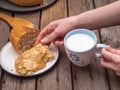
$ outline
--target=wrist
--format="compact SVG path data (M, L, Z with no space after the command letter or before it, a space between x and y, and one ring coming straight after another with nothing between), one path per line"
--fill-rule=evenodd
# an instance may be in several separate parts
M68 17L69 23L73 29L75 29L79 28L79 21L78 23L79 19L78 21L78 16L70 16L72 17Z

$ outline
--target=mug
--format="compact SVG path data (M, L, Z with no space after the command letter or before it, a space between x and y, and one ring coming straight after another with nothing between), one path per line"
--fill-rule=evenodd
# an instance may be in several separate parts
M74 64L78 66L87 66L89 64L94 60L95 60L95 56L97 56L99 58L103 56L99 53L97 53L98 49L105 48L106 48L106 45L104 44L97 44L97 38L94 32L91 31L87 29L75 29L71 31L65 35L64 41L64 45L66 53L70 61Z

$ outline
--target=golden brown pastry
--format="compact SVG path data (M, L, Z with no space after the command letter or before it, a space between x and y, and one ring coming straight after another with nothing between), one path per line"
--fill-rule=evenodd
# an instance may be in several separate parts
M24 52L24 51L29 49L33 47L36 39L38 35L40 32L40 30L37 30L26 27L15 27L17 28L13 28L10 33L9 36L10 41L12 44L12 45L16 51L16 52L20 54L20 53Z
M0 19L4 20L5 21L13 28L17 28L19 25L19 27L22 26L32 28L34 28L34 24L30 21L20 18L10 16L6 14L0 12Z
M13 28L10 33L9 36L10 41L15 50L15 51L19 53L19 55L15 62L15 67L17 72L21 75L30 75L39 70L44 68L45 67L47 62L53 60L54 58L54 56L52 52L50 51L49 50L47 45L44 45L40 44L40 43L34 46L35 41L38 36L38 35L40 32L40 30L37 30L26 27L15 27L17 28Z
M38 44L32 48L28 50L27 50L20 55L16 60L15 65L16 71L21 75L30 75L39 70L44 68L45 67L47 62L53 60L54 58L54 56L52 52L50 50L49 52L48 46L40 44Z
M43 0L8 0L11 2L17 5L24 6L29 6L38 5L43 3Z

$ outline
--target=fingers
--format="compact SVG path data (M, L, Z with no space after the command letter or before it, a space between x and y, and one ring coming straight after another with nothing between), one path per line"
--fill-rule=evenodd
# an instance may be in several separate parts
M35 43L36 44L42 41L40 40L49 33L49 28L50 26L49 25L47 26L42 30L41 31L39 34Z
M57 34L55 34L54 32L52 33L46 37L41 40L41 43L45 44L49 44L57 38Z
M54 41L55 45L59 46L63 46L64 45L63 41L55 41L55 43Z
M119 76L120 76L120 72L116 72L116 75Z
M54 42L55 45L59 46L63 46L64 44L63 40L64 38L65 37L61 37L57 38Z
M113 62L109 62L107 61L103 58L101 58L100 61L101 66L111 69L115 71L116 75L120 76L120 70L119 65L114 64Z
M102 53L103 57L107 59L109 61L113 62L117 64L118 63L120 63L120 59L119 61L120 55L112 53L111 52L106 50L107 49L102 49Z
M101 66L111 69L115 71L116 71L116 65L114 63L106 61L104 58L101 58L100 61Z
M119 50L111 48L109 45L106 49L102 49L102 54L104 58L102 58L100 59L101 63L100 64L104 67L111 69L115 71L116 75L120 76L120 57Z
M120 56L120 49L115 49L110 46L106 46L108 47L106 49L112 53L117 54L119 54Z
M39 34L37 39L35 43L36 44L40 42L44 44L48 44L56 38L58 36L54 33L53 33L55 29L56 25L53 24L52 26L52 23L51 23L47 26L42 30L41 30L40 34ZM46 36L47 36L47 37L46 38ZM45 37L45 38L44 39L44 37Z

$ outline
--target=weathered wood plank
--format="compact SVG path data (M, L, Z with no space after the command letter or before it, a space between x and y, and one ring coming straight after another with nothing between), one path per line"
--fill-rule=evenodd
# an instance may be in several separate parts
M4 77L3 82L4 82L2 86L2 90L35 90L35 85L36 83L35 84L36 80L34 76L34 78L25 79L21 78L15 78L15 77L10 75L6 73L5 72L3 79ZM23 14L15 14L15 17L22 18L26 19L32 22L34 23L32 24L34 24L36 29L40 28L39 27L39 21L40 13L38 12L33 12L35 13ZM7 36L8 38L8 35Z
M115 1L118 1L116 0L96 0L98 1L94 0L95 4L95 8L97 8L111 3Z
M8 42L8 36L10 28L8 24L2 20L0 18L0 51L4 45ZM0 90L2 87L2 82L4 81L3 78L4 72L2 72L2 68L0 66ZM10 15L11 14L4 11L0 10L0 13L5 13Z
M18 78L8 74L9 73L5 73L2 80L2 89L0 90L20 90L20 80L21 82L20 78Z
M40 12L39 11L37 12L28 13L22 14L15 14L15 17L22 18L30 21L34 24L35 28L35 29L39 29L40 19L41 15L40 17Z
M55 68L51 69L51 70L40 77L38 79L37 89L40 90L40 89L43 90L72 90L71 76L70 63L64 51L64 48L63 47L59 47L60 54L59 57L59 61L56 65ZM52 21L57 19L67 17L66 1L67 0L58 0L56 4L55 4L51 7L47 9L42 12L42 16L41 27L43 28Z
M81 68L82 67L78 67L74 65L72 66L73 70L73 76L74 86L74 90L102 90L100 89L104 90L108 90L109 88L106 76L105 68L104 70L99 64L99 62L100 61L96 60L94 61L89 65L85 67ZM71 0L68 0L68 5L69 13L70 17L72 15L76 15L86 11L94 8L94 5L93 0L73 0L75 1ZM96 34L98 38L98 43L99 41L99 35L97 30L94 30L94 31Z
M77 15L91 9L93 9L93 4L92 0L78 0L80 1L76 0L68 0L68 6L69 4L68 8L69 14L68 12L69 16L76 15Z
M115 27L111 26L113 27L103 28L99 31L101 31L101 37L102 35L101 40L102 42L110 45L115 48L120 47L120 38L119 40L120 36L120 26L113 26ZM108 69L107 71L108 71L109 80L110 88L112 90L119 90L120 88L120 78L115 75L114 71ZM96 2L95 0L95 6L98 7L111 3L115 1L118 1L116 0L103 0L105 1L101 0L97 0Z
M36 77L30 78L21 78L10 75L8 73L4 72L1 74L1 67L0 70L0 90L119 90L120 86L120 81L119 79L112 70L107 70L108 72L108 76L105 69L101 67L98 60L93 61L91 64L85 67L78 67L74 65L70 63L69 59L68 59L64 50L64 47L59 47L60 55L59 54L59 59L56 65L52 69L45 73ZM58 19L62 18L67 17L67 12L69 16L76 15L83 12L94 8L93 1L93 0L58 0L58 2L49 8L43 10L42 14L42 18L39 11L37 12L30 13L26 14L15 14L15 17L18 17L23 18L29 20L34 23L36 29L40 28L39 27L43 28L52 21ZM102 39L100 40L104 43L109 44L114 47L119 47L120 42L119 37L120 39L120 26L117 26L113 27L103 28L99 31L101 31ZM10 28L6 23L1 20L0 21L0 50L8 41L8 36ZM95 7L99 7L106 4L110 3L116 0L94 0L95 3ZM98 38L98 43L99 41L99 34L98 30L94 30ZM66 7L67 2L65 1L68 1L68 10L70 11L67 11L67 6ZM7 12L8 16L12 14ZM0 12L4 12L2 11L0 11ZM72 65L72 69L71 66L71 64ZM2 79L1 77L2 74ZM71 74L72 72L72 76ZM109 84L108 82L109 80Z

